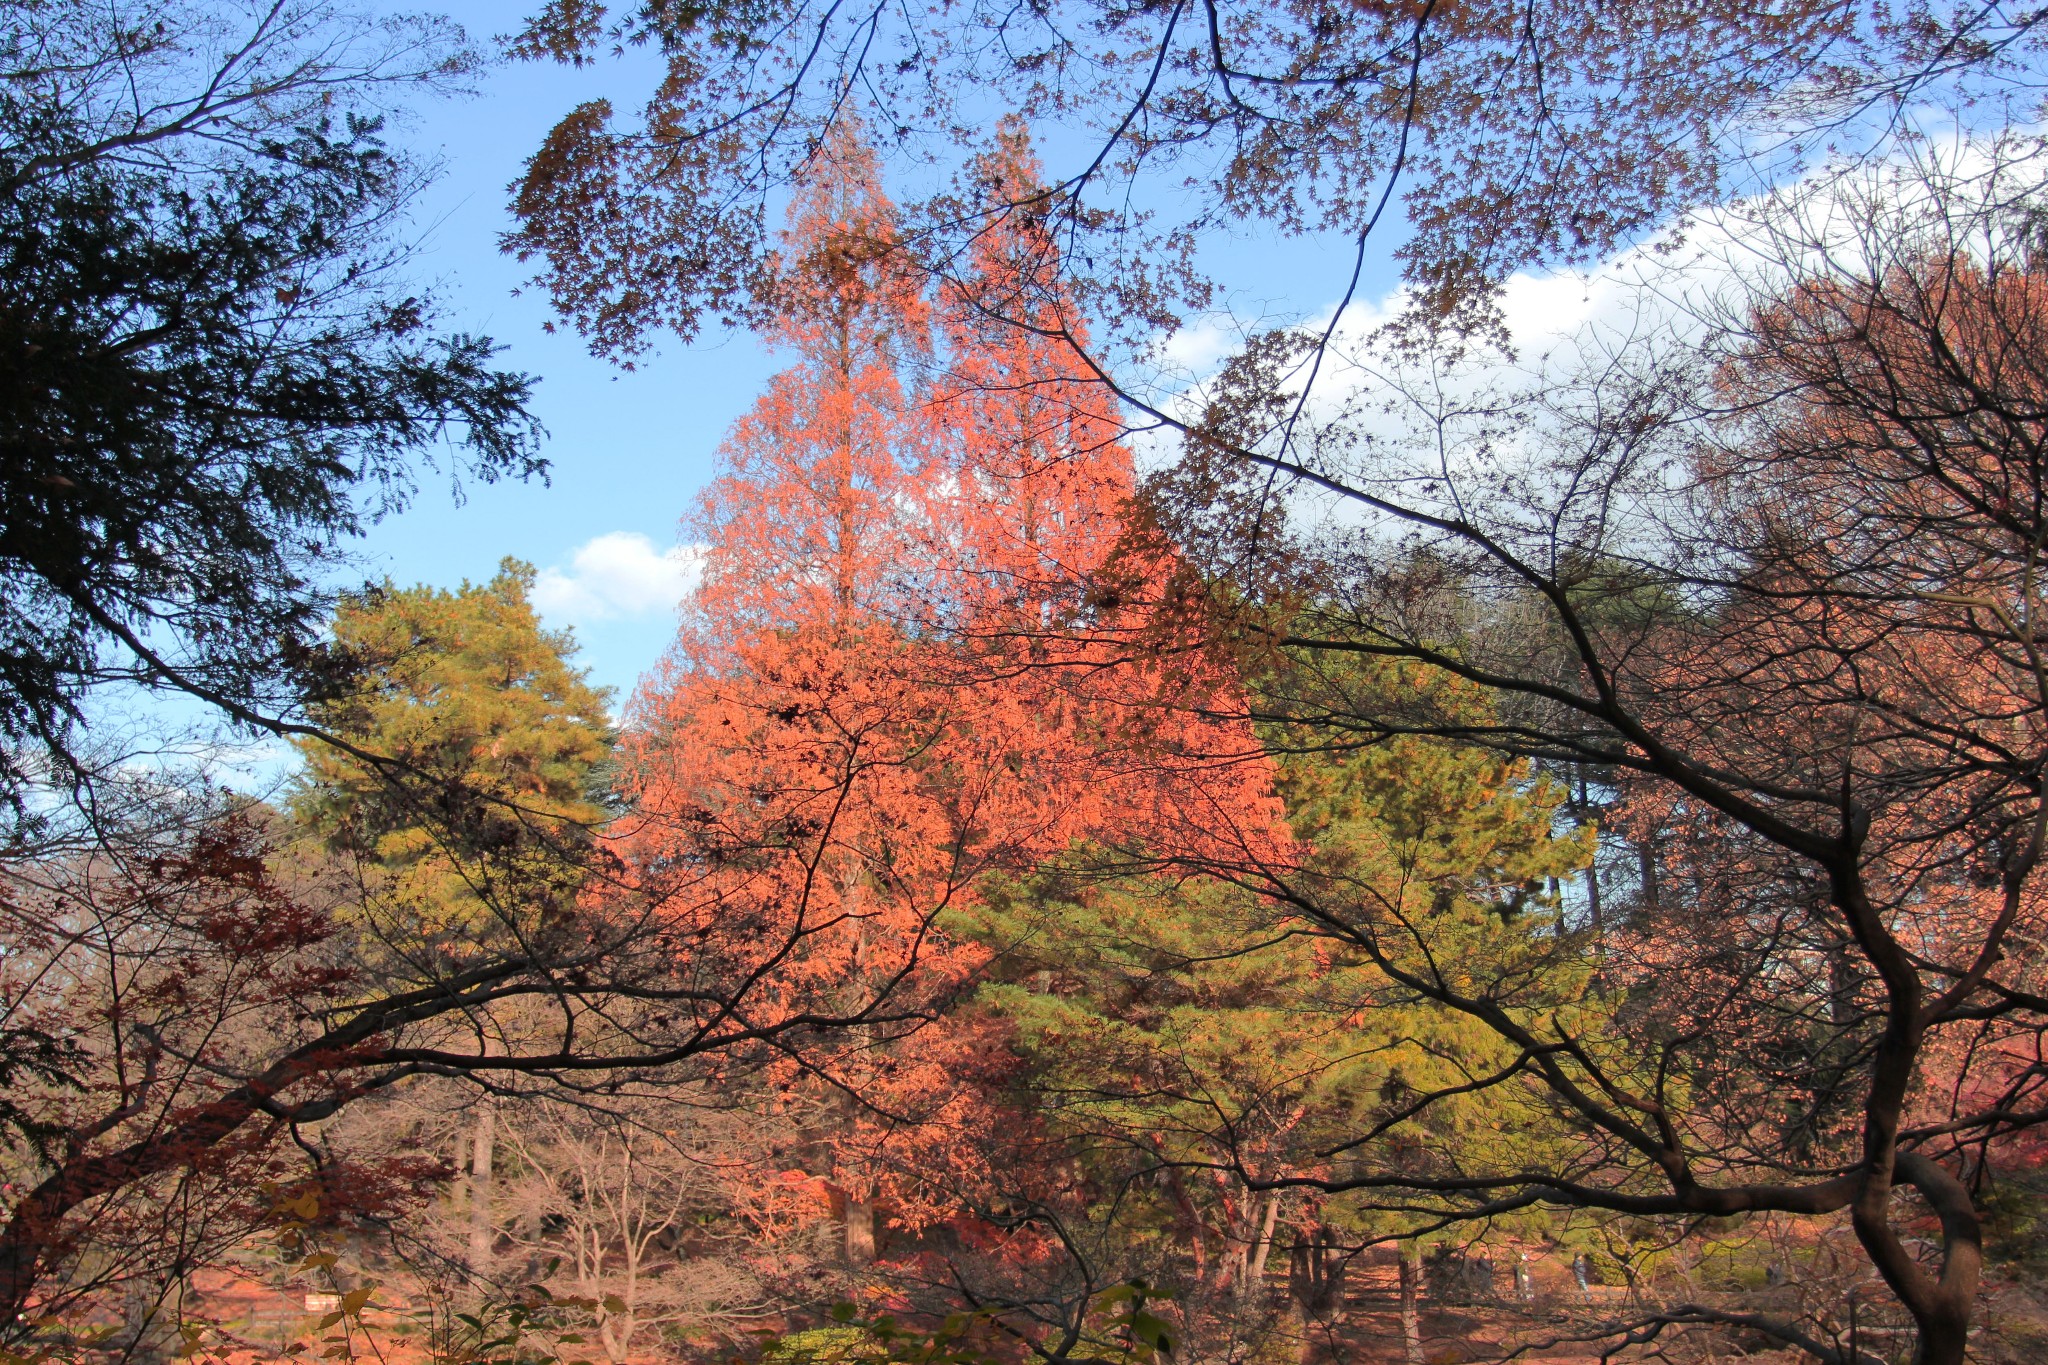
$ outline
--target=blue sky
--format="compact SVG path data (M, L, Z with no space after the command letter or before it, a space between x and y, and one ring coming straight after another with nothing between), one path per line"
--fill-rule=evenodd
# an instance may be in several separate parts
M443 161L442 175L419 204L413 231L421 244L415 270L437 283L453 326L490 335L506 347L500 363L540 377L535 408L549 431L550 482L466 485L458 504L446 478L425 473L413 507L375 527L360 548L358 575L445 586L488 578L505 555L529 560L542 570L540 598L551 624L574 626L594 678L625 693L672 637L679 565L663 556L677 546L679 519L709 477L721 435L771 371L769 360L748 336L717 337L688 349L671 343L631 374L590 356L571 332L545 333L550 312L539 294L516 295L523 269L496 249L497 235L510 226L505 188L555 120L575 104L645 76L626 62L580 72L521 62L489 71L475 97L425 103L395 139ZM480 40L513 27L512 6L470 3L445 7Z
M426 475L411 509L377 526L362 544L358 575L445 586L489 577L507 554L533 562L542 572L537 598L551 625L574 627L593 678L625 695L674 635L674 602L688 569L678 545L679 520L713 472L716 448L729 424L746 409L774 367L748 335L716 335L687 348L672 341L631 374L591 357L571 332L545 333L550 314L543 296L518 294L523 268L496 249L497 236L509 226L506 187L559 115L585 100L605 94L625 111L636 106L655 77L644 52L577 71L535 63L502 64L486 74L475 97L423 104L398 139L443 161L443 174L418 206L419 272L438 283L454 326L491 335L506 346L503 364L540 376L536 410L550 431L551 482L467 487L458 505L445 479ZM1255 313L1272 308L1312 313L1339 294L1350 261L1342 244L1291 243L1283 253L1221 240L1208 253L1238 287L1237 299ZM481 43L516 26L519 6L467 0L443 7Z
M688 578L688 554L679 544L679 521L714 472L716 451L726 429L752 402L774 365L747 335L714 335L688 348L672 341L630 374L590 356L572 332L546 333L550 313L543 296L517 294L525 271L496 247L508 226L507 187L557 118L583 101L605 95L628 116L659 76L647 53L635 52L577 71L549 64L501 63L485 73L474 97L426 103L396 136L417 151L442 158L443 174L418 207L419 270L438 284L455 326L491 335L506 346L503 363L540 377L536 410L550 431L551 482L467 488L459 505L442 477L425 476L414 507L376 527L360 547L359 575L445 586L488 577L507 554L530 561L541 571L537 600L550 624L575 628L593 678L624 697L674 636L676 603ZM1351 269L1351 251L1343 240L1277 241L1271 236L1206 241L1201 262L1239 316L1327 317ZM1567 332L1602 310L1627 315L1632 251L1595 271L1515 276L1504 299L1510 330L1520 337ZM1387 314L1395 281L1390 255L1404 229L1395 214L1369 260L1346 331L1361 335ZM523 0L458 0L442 6L483 46L518 26ZM1177 340L1173 352L1194 371L1211 366L1230 345L1230 330L1197 323ZM1089 155L1084 130L1035 129L1052 177L1073 171L1056 154Z

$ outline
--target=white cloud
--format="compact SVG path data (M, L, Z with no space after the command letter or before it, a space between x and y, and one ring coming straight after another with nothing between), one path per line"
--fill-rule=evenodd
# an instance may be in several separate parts
M659 552L650 538L640 533L619 531L599 535L573 551L568 569L549 567L538 573L533 600L542 615L559 624L575 625L673 612L697 581L702 559L701 547L683 545Z
M1213 369L1243 344L1247 333L1247 324L1230 316L1218 314L1193 320L1174 331L1157 347L1155 359L1174 372L1203 373Z

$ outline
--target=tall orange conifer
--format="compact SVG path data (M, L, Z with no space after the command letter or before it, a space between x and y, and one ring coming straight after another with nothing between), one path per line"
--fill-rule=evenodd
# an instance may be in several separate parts
M637 821L626 840L633 865L679 879L673 909L747 945L722 969L774 973L787 1008L842 1014L872 1003L875 1026L846 1033L804 1060L837 1089L841 1121L803 1144L806 1172L823 1180L845 1225L847 1259L857 1264L874 1256L878 1208L912 1224L937 1212L898 1171L949 1157L941 1138L975 1097L954 1079L957 1040L931 1022L982 961L981 949L948 940L933 922L986 871L1016 859L1021 840L970 716L979 699L922 684L916 644L899 626L902 590L921 577L916 521L928 419L906 362L929 354L928 308L894 248L894 216L869 149L844 136L823 148L813 177L792 206L763 337L793 357L724 445L725 471L706 494L694 525L707 544L705 576L676 651L638 695L626 750Z
M853 634L890 615L889 589L908 567L904 498L925 440L924 413L906 373L930 354L930 319L919 283L895 245L895 211L881 188L874 152L845 132L821 148L811 178L795 198L764 301L770 311L761 328L762 340L793 358L733 430L721 450L724 470L703 497L692 527L711 547L694 616L721 640L747 639L746 630L829 628ZM711 665L705 641L684 640L691 665Z
M1214 755L1218 737L1180 734L1195 723L1161 702L1159 673L1117 658L1092 587L1117 543L1134 475L1105 395L1073 370L1059 337L1014 328L975 306L998 291L1057 310L1050 237L1029 217L1006 218L987 234L938 320L895 247L894 217L869 150L844 137L823 148L815 176L792 206L763 335L793 358L731 435L693 527L706 544L705 575L675 652L638 695L624 752L636 817L619 843L629 865L662 888L673 917L724 946L718 969L771 975L782 1009L843 1015L871 1007L874 1027L836 1033L804 1060L833 1087L839 1119L802 1143L804 1171L828 1188L855 1265L874 1256L878 1214L910 1228L948 1213L948 1192L983 1181L1001 1045L989 1028L947 1009L985 964L986 949L948 937L939 922L993 872L1022 873L1074 844L1226 822L1276 823L1263 772L1175 766L1174 752ZM987 173L1024 182L1034 173L1020 131L1007 130ZM945 341L944 365L934 365L933 330Z
M946 361L929 399L945 437L924 480L939 543L928 552L930 625L958 647L947 663L987 696L1002 696L1026 720L1028 735L1017 739L1042 770L1040 790L1064 796L1063 827L1068 837L1150 846L1157 853L1226 829L1233 843L1274 849L1280 823L1268 766L1245 725L1202 719L1204 695L1217 698L1212 715L1242 715L1235 676L1192 635L1169 648L1132 649L1133 635L1153 627L1157 595L1170 590L1185 568L1171 545L1130 535L1137 479L1115 395L1085 363L1088 327L1067 285L1050 219L1058 201L1044 185L1024 126L1011 119L976 168L975 203L961 208L988 218L959 275L941 290L939 316Z
M1059 248L1044 219L1050 207L1024 129L1012 120L977 167L978 211L992 216L966 259L967 269L941 290L940 326L946 343L946 364L931 397L947 434L942 475L927 481L947 495L939 526L945 538L947 606L983 638L1005 629L1032 635L1071 628L1120 535L1135 479L1113 395L1079 361L1087 331L1061 281Z

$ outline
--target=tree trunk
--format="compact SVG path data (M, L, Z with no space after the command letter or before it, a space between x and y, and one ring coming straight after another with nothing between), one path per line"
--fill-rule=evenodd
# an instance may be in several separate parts
M1208 1283L1208 1255L1203 1223L1177 1168L1168 1164L1164 1171L1167 1189L1188 1236L1194 1263L1194 1277L1197 1284Z
M844 1242L846 1261L853 1266L864 1266L874 1262L877 1253L874 1204L867 1200L857 1200L849 1193L846 1202L844 1225Z
M1605 926L1598 866L1597 860L1587 865L1586 871L1590 925L1597 948L1604 946Z
M599 1331L602 1345L608 1361L613 1365L623 1365L628 1359L628 1335L619 1330L617 1318L605 1312L601 1317Z
M1968 1338L1967 1326L1963 1323L1935 1325L1925 1323L1921 1325L1912 1365L1966 1365Z
M1272 1190L1265 1193L1263 1218L1247 1264L1244 1279L1239 1289L1240 1297L1254 1297L1263 1289L1280 1201L1280 1191Z
M1300 1330L1299 1365L1314 1365L1320 1342L1334 1338L1332 1327L1338 1316L1346 1261L1331 1230L1319 1222L1298 1234L1290 1251L1288 1280Z
M1290 1253L1289 1281L1292 1295L1309 1316L1320 1318L1332 1316L1340 1303L1346 1268L1346 1258L1331 1229L1318 1224L1297 1239Z
M1604 942L1604 920L1598 862L1596 857L1586 868L1590 926L1597 946ZM1577 769L1577 795L1571 811L1574 819L1585 820L1594 810L1590 797L1589 786L1584 767Z
M1829 946L1826 950L1827 957L1830 1023L1846 1027L1854 1022L1857 1011L1857 996L1862 984L1849 954L1856 950L1852 940L1844 939Z
M1235 1297L1241 1297L1244 1280L1243 1269L1248 1248L1240 1244L1227 1242L1218 1263L1214 1282L1208 1287L1220 1293L1227 1293Z
M1405 1359L1411 1365L1423 1365L1424 1358L1420 1330L1420 1304L1422 1271L1419 1246L1405 1242L1400 1249L1399 1272L1399 1312Z
M493 1173L496 1119L495 1104L490 1098L483 1098L479 1103L472 1135L468 1185L469 1217L468 1263L472 1273L480 1276L489 1274L494 1241L493 1200Z
M1290 1316L1297 1339L1296 1365L1313 1365L1317 1358L1321 1324L1316 1321L1297 1300L1291 1300L1291 1311Z
M1852 1214L1857 1233L1876 1266L1913 1315L1918 1333L1912 1365L1964 1365L1982 1264L1982 1232L1980 1215L1966 1185L1937 1161L1914 1152L1899 1151L1893 1168L1899 1182L1915 1187L1941 1222L1943 1254L1938 1274L1930 1276L1913 1264L1901 1242L1889 1231L1882 1208L1874 1211L1861 1201Z

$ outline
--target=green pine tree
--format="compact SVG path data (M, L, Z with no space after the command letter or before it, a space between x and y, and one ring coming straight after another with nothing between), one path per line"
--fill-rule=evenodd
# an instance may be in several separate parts
M1285 1246L1316 1228L1333 1227L1349 1240L1427 1229L1430 1201L1400 1184L1512 1167L1536 1145L1571 1141L1536 1089L1513 1076L1514 1051L1470 1018L1422 998L1400 975L1431 972L1524 1017L1560 1020L1606 1008L1593 990L1593 945L1569 927L1559 889L1590 861L1595 831L1562 827L1563 788L1516 763L1474 750L1400 738L1353 751L1299 753L1279 759L1279 786L1306 857L1294 876L1327 918L1308 918L1282 896L1174 877L1091 879L1077 867L989 895L972 930L1001 954L983 1001L1011 1021L1027 1062L1026 1101L1081 1153L1102 1215L1124 1221L1113 1241L1170 1246L1152 1273L1198 1294L1234 1291L1285 1261ZM1296 1175L1360 1188L1332 1195L1261 1187ZM1270 746L1286 754L1291 736L1275 728Z
M334 618L332 655L345 682L312 708L314 722L349 748L310 738L299 744L305 767L291 806L307 827L368 877L377 913L412 943L456 952L549 922L567 910L584 878L595 831L605 815L595 789L612 748L605 693L573 666L574 638L543 629L530 602L532 567L509 558L490 582L445 590L383 586L346 598Z

